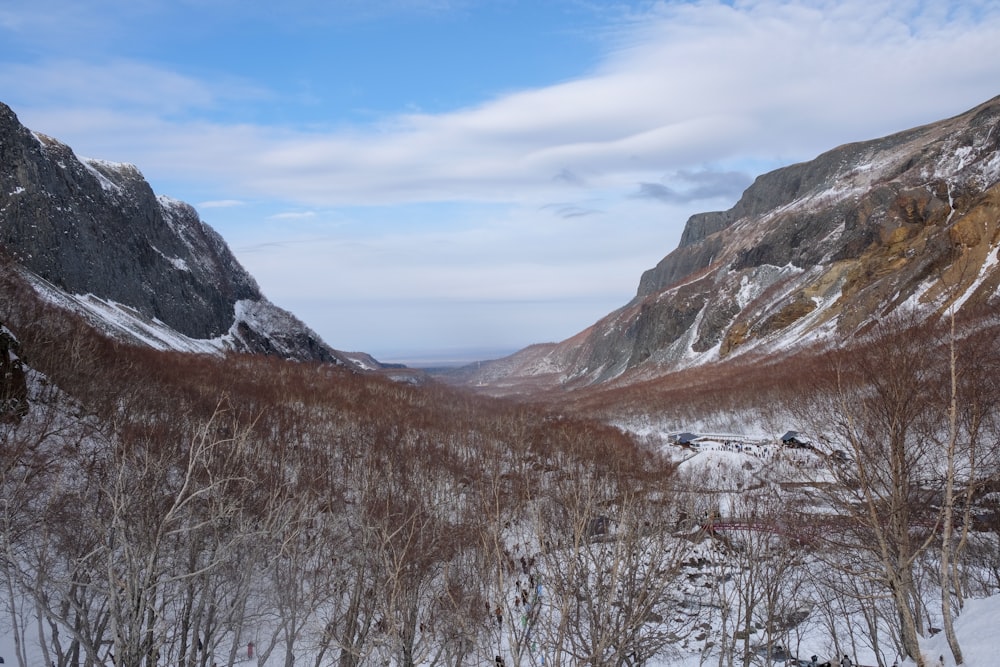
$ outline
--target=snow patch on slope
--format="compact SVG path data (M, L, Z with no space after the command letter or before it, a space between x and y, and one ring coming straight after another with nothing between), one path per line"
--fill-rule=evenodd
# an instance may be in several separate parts
M218 355L226 351L228 336L212 339L194 339L181 334L157 319L147 317L132 307L109 300L102 299L92 294L68 294L34 274L26 273L27 278L42 297L60 307L79 313L94 325L114 338L144 344L154 349Z
M97 179L104 191L116 194L121 194L122 188L108 177L105 173L118 173L124 175L128 170L137 171L137 168L133 165L91 158L79 157L80 162L87 170L92 175Z

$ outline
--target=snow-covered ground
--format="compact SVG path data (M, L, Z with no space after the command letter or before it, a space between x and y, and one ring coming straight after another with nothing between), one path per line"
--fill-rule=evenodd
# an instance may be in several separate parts
M994 667L1000 652L1000 594L985 598L968 600L955 625L966 667ZM688 652L682 651L668 657L647 662L646 667L705 667L718 665L718 655L703 655L699 652ZM943 656L943 667L955 667L955 663L942 632L921 642L927 664L936 667ZM14 642L6 618L0 618L0 654L6 665L16 665ZM800 646L799 655L806 660L813 653L817 653L822 661L836 662L835 656L824 654L824 639L819 633L814 637L807 637ZM36 646L29 641L28 649L29 661L28 667L47 667L42 661ZM871 655L852 656L856 665L875 665ZM279 665L284 657L279 653L263 665ZM301 664L313 664L310 656L302 656ZM257 661L243 660L245 666L255 665ZM915 664L911 661L901 661L900 667ZM775 661L776 667L780 667L784 663Z
M972 599L967 602L961 615L956 621L956 629L966 667L991 667L997 664L997 658L1000 653L1000 595L996 595L986 598ZM944 667L956 667L943 632L921 642L925 659L930 667L937 667L942 657ZM708 660L697 654L682 654L671 658L647 663L647 667L669 666L674 667L715 667L718 663L718 656L713 656ZM803 642L800 658L808 660L815 651L821 662L837 663L837 657L824 654L822 641L818 637L814 644ZM852 656L852 662L858 666L875 664L870 655ZM916 664L912 661L898 661L899 667ZM783 663L775 662L776 666Z
M658 541L637 547L642 555L627 566L639 569L656 549L677 550L680 574L665 583L668 594L656 613L675 638L672 644L643 663L647 667L723 667L718 648L726 642L739 653L734 636L735 618L723 619L722 608L751 604L739 598L744 574L767 558L794 559L800 571L822 569L824 560L806 548L767 554L767 530L755 525L738 525L747 515L747 498L759 489L782 502L796 503L810 512L828 511L815 489L834 482L829 454L811 447L789 447L771 435L703 432L682 445L676 442L677 433L659 433L659 451L677 463L681 485L671 490L694 497L686 526L679 518L664 531L644 531L642 535ZM875 666L879 652L883 665L891 665L896 655L888 633L874 647L861 622L841 612L824 610L812 595L816 585L807 582L799 592L785 596L782 609L786 614L805 609L807 618L786 633L789 648L772 661L773 667L788 667L788 656L808 660L811 655L839 667L839 653L846 647L855 666ZM559 555L560 548L542 549L539 542L540 529L527 514L521 519L510 521L505 533L507 548L514 559L540 560L537 569L521 560L524 570L500 576L506 580L494 590L507 590L508 603L514 591L531 590L534 614L541 616L531 650L521 654L520 666L546 664L546 633L557 633L560 609L554 595L549 599L549 583L562 562L571 562L578 554ZM991 666L1000 650L1000 594L985 598L968 600L955 625L968 667ZM525 641L523 626L515 620L528 607L523 604L505 607L502 616L509 625L484 631L485 645L498 646L512 667L513 641ZM951 667L955 664L942 632L921 641L928 667ZM6 664L18 664L9 619L0 615L0 654ZM246 645L238 645L242 667L284 665L285 652L278 648L265 660L248 658ZM25 667L46 667L29 624L25 650L29 658ZM766 667L767 662L757 650L766 644L759 629L750 636L755 667ZM607 539L595 539L589 555L619 548L612 528ZM600 563L622 563L629 558L628 547L609 557L600 554L584 568ZM480 647L461 664L497 667ZM299 643L294 664L317 665L304 643ZM710 523L719 535L718 540L701 529ZM12 599L3 604L25 607L29 602ZM334 650L320 665L336 663ZM618 603L613 595L606 601L613 607ZM779 576L800 576L787 571ZM522 581L531 577L530 587ZM362 664L383 664L373 660Z
M997 664L1000 653L1000 594L985 598L968 600L961 615L956 622L956 628L963 654L964 664L970 667L985 667ZM922 642L924 653L932 661L943 656L944 667L953 667L955 664L943 633Z

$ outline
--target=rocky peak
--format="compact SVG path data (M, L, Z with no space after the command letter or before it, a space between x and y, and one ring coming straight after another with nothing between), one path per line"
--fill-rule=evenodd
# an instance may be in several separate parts
M78 157L67 145L23 127L10 108L0 102L0 245L26 270L36 277L39 288L67 294L66 304L81 304L85 311L117 309L135 321L113 328L117 335L148 342L150 335L164 342L176 333L192 341L213 341L201 349L227 349L275 354L292 358L342 362L343 358L294 317L265 300L254 280L237 261L221 237L202 221L191 205L156 195L136 166Z
M958 116L879 139L840 146L808 162L791 165L758 177L731 210L693 215L686 224L679 246L641 277L635 299L579 335L544 352L546 364L538 363L539 349L530 351L536 367L544 366L550 383L587 384L616 378L626 373L651 375L754 351L773 353L810 342L835 340L862 330L869 322L899 307L918 308L931 315L952 307L966 309L995 304L1000 284L1000 96ZM507 360L506 368L525 368ZM508 373L503 382L516 386Z

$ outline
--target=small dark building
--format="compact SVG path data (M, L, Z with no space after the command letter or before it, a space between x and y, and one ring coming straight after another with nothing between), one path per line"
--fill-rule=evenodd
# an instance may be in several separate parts
M674 436L674 442L679 445L684 446L693 446L694 441L699 437L696 434L686 432L680 433Z
M811 449L812 445L797 431L788 431L781 437L781 441L784 446L794 448L802 448Z

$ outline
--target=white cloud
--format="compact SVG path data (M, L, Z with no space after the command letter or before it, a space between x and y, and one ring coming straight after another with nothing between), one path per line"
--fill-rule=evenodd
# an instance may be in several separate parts
M416 224L366 231L358 220L338 220L335 234L319 235L302 226L261 232L249 243L234 249L270 299L297 312L336 346L392 353L400 348L399 340L416 340L424 328L437 327L432 336L423 336L423 344L442 349L467 346L471 343L501 346L567 338L633 297L641 270L653 265L677 241L668 219L682 220L697 209L632 197L616 209L617 215L564 216L560 206L498 210L463 208L461 219L431 228Z
M841 143L875 137L960 112L1000 92L1000 6L990 0L923 2L919 0L703 0L657 3L619 28L601 66L574 79L541 88L517 91L443 114L401 113L364 126L303 128L264 124L249 113L240 123L221 120L274 94L250 82L224 76L200 78L152 64L122 59L95 62L61 60L5 65L0 71L0 90L16 91L16 110L30 127L62 139L84 154L137 163L153 182L194 183L211 198L201 206L221 215L230 202L271 200L279 202L263 213L248 204L223 232L271 297L281 304L314 303L300 315L337 346L335 319L347 320L347 302L385 305L388 319L401 298L414 302L495 304L527 301L580 304L590 296L621 305L633 291L641 272L673 248L687 213L731 203L756 169L808 158ZM469 203L462 222L426 226L392 207L420 202ZM309 225L330 225L330 212L352 206L376 207L383 221L339 219L336 237L303 231ZM441 330L465 331L461 316L440 316ZM385 322L377 318L367 330L357 324L357 348ZM545 319L518 319L525 332ZM508 207L500 216L488 204Z
M711 2L658 4L653 12L620 36L617 48L596 73L569 82L503 96L474 107L441 114L403 114L370 127L311 132L250 124L226 125L198 119L198 109L210 109L225 100L249 100L265 94L246 83L199 80L145 64L121 61L96 65L61 62L14 66L0 77L0 86L23 88L29 80L39 101L58 101L60 105L29 103L27 114L50 126L37 128L57 135L62 129L131 153L129 159L174 179L182 173L230 191L325 206L437 200L537 201L566 198L570 184L627 193L667 172L747 155L801 159L842 141L861 139L959 111L993 94L1000 72L1000 24L995 11L982 21L957 13L949 18L924 3L867 1L785 3L762 0L728 5ZM573 184L561 177L569 172L581 179Z
M0 75L0 82L6 89L18 91L20 97L30 100L30 105L64 109L64 114L80 108L104 111L105 122L114 122L123 117L139 113L166 120L179 113L218 106L225 98L239 97L245 100L262 93L251 85L229 81L205 81L157 66L132 60L117 59L99 62L61 59L34 63L6 63ZM111 129L105 125L94 128L108 133ZM182 126L173 129L173 133L184 130Z

